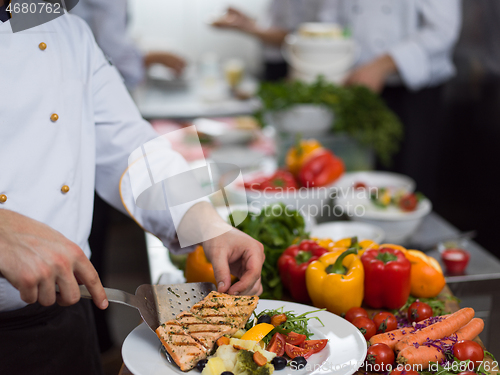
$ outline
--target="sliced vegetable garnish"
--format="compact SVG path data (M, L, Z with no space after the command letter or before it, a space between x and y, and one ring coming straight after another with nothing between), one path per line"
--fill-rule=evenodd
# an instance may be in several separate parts
M243 340L248 340L257 341L257 342L261 340L270 332L275 328L273 325L266 323L261 323L256 325L245 333L241 338Z
M301 347L307 350L311 350L314 352L312 353L317 353L324 349L329 341L326 339L320 339L318 340L308 340L304 341L301 345Z
M277 354L277 356L283 356L285 351L285 345L286 343L284 335L280 334L281 333L276 332L273 336L266 349L266 350Z
M305 335L296 333L292 331L285 335L285 339L286 343L298 346L306 340L307 336Z
M310 357L313 353L313 350L306 349L295 346L287 343L285 346L285 351L288 356L292 359L299 356L306 358Z

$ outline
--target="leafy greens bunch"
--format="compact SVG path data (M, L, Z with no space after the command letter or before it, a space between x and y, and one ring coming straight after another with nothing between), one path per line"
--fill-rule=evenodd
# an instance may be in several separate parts
M316 82L309 84L299 81L287 81L276 83L262 83L258 93L262 103L262 109L255 115L264 126L264 113L285 110L297 104L313 104L325 106L335 112L335 126L331 131L346 133L362 144L372 148L383 163L387 165L391 163L391 157L398 151L400 142L403 136L403 126L398 117L389 109L381 98L366 87L360 86L353 86L345 87L326 82L322 76Z
M237 226L237 228L260 242L264 245L264 250L266 258L262 270L261 282L264 290L260 298L275 299L280 299L282 296L282 286L277 265L278 257L290 246L291 246L296 238L306 238L304 217L297 211L287 208L282 202L265 207L259 214L249 213L245 220Z

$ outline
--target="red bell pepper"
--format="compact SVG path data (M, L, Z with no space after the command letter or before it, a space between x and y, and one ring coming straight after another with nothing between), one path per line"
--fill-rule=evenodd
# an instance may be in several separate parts
M327 150L322 150L305 163L300 170L298 177L299 181L303 187L321 187L329 185L339 178L344 172L344 164L342 160L334 155L333 153Z
M328 250L320 246L316 242L309 240L304 240L298 245L293 245L284 251L278 260L278 267L283 285L289 292L294 301L305 303L310 302L310 298L307 290L305 276L306 270L309 264L318 259L324 254L328 252Z
M365 251L361 259L364 269L365 274L364 289L364 303L370 307L378 309L384 307L390 309L397 309L403 306L406 302L410 294L411 284L411 263L400 250L389 248L383 248L376 250L374 249Z
M246 189L263 190L280 190L295 189L299 187L294 177L290 172L283 170L277 170L272 176L268 177L263 177L257 178L249 182L244 184Z

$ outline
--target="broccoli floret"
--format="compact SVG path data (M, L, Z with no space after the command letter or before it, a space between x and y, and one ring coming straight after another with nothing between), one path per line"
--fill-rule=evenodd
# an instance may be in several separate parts
M259 366L254 362L253 357L253 353L249 351L244 350L240 350L236 357L236 362L233 371L234 375L271 375L274 370L274 366L269 363L263 366Z

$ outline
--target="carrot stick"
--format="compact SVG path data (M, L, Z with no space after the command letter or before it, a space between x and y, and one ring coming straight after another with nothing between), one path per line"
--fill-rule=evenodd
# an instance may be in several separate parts
M437 340L451 335L471 321L474 316L474 310L471 308L464 308L451 315L446 319L424 328L404 336L395 346L395 349L397 353L408 347L412 346L416 343L420 345L429 339L432 340Z
M397 359L398 364L416 366L414 365L422 366L423 369L427 369L430 362L439 362L445 359L445 355L441 350L434 346L426 346L425 344L417 347L413 346L408 347L399 352ZM440 345L451 345L460 340L471 340L478 336L484 330L484 323L482 319L474 318L466 325L456 332L456 340L442 340ZM454 337L455 335L450 336Z
M397 343L406 335L414 332L414 327L407 327L409 328L404 328L391 331L375 335L369 340L370 345L373 345L377 343L382 343L387 345L394 350ZM436 317L431 318L427 319L418 323L421 326L428 326L435 323ZM440 317L445 319L449 316L445 315Z
M253 355L253 359L255 363L259 366L263 366L267 363L267 359L264 355L257 351Z
M216 343L217 343L218 346L229 345L230 341L229 337L223 336L219 338Z
M414 328L410 327L395 330L384 333L379 334L372 336L370 340L369 339L369 344L372 345L379 343L385 344L394 350L395 346L405 335L413 332Z

